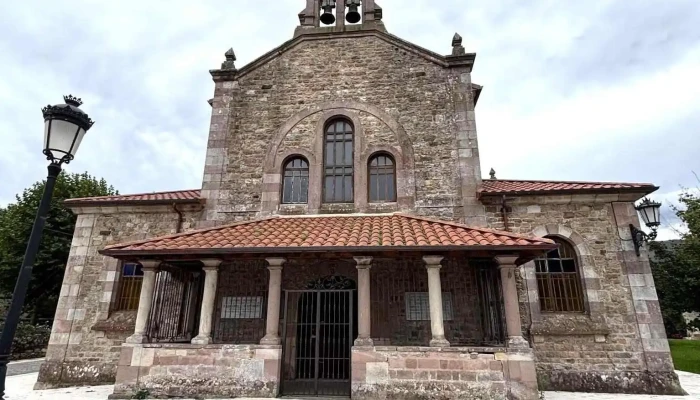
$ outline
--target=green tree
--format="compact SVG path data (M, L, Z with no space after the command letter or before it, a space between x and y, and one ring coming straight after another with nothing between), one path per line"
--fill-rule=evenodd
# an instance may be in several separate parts
M681 333L686 329L686 324L682 316L684 312L700 311L700 190L686 190L679 197L680 207L675 209L676 214L689 230L681 236L681 240L674 244L652 243L651 248L654 254L651 264L666 329L669 335ZM693 325L700 327L700 321L696 320Z
M101 196L117 194L113 187L108 185L104 179L97 179L86 173L80 174L63 172L57 180L39 251L36 260L24 310L27 315L33 318L53 318L67 260L77 217L62 203L67 199L72 198ZM0 297L10 298L13 291L19 269L22 263L26 246L44 188L45 182L41 181L24 190L22 194L16 196L16 201L4 208L0 208Z

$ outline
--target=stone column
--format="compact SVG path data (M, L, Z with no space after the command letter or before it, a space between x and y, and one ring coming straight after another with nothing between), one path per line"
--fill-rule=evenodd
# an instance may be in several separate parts
M499 265L504 303L505 316L506 320L506 329L508 340L508 348L529 348L528 342L523 338L516 281L516 275L518 271L516 264L518 256L512 255L496 256L495 258Z
M143 270L143 276L141 289L138 309L136 318L134 334L125 340L128 343L137 344L146 343L148 339L146 334L146 330L148 325L148 319L152 306L157 270L162 261L152 260L139 260Z
M283 264L286 262L286 258L268 258L266 260L269 264L268 269L270 273L267 310L266 330L266 334L262 339L260 344L267 345L280 345L281 341L279 334L279 319L281 290L282 272Z
M373 346L373 341L371 337L371 303L370 280L370 270L373 257L354 257L357 264L358 276L358 289L357 293L358 299L358 336L354 343L355 346Z
M206 345L211 343L212 322L215 305L216 293L218 281L218 270L222 261L217 259L202 259L203 269L205 274L204 289L201 307L198 336L191 340L193 344Z
M428 275L429 303L431 323L432 338L430 342L430 347L449 347L450 343L445 338L444 332L443 311L443 305L441 284L440 275L442 256L424 256L423 259L426 265Z

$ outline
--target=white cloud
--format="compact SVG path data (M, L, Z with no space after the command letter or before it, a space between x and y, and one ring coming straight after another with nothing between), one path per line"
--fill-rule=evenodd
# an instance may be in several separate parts
M477 109L483 171L495 167L500 177L552 179L649 181L663 183L665 193L694 182L690 170L700 141L696 135L700 86L694 74L700 69L700 32L693 0L658 3L603 0L592 2L564 2L472 1L467 8L462 1L417 1L381 0L388 31L443 55L449 53L452 34L460 32L468 51L478 52L473 81L486 85ZM206 100L214 96L209 70L219 66L228 47L235 49L240 67L292 37L304 0L276 0L266 7L254 0L192 2L183 0L106 2L97 0L76 0L70 6L46 0L6 3L0 16L0 103L0 142L12 151L0 152L0 205L5 204L24 188L45 175L41 153L41 107L69 93L84 97L86 110L97 122L69 170L86 171L108 180L123 193L200 187L210 112Z

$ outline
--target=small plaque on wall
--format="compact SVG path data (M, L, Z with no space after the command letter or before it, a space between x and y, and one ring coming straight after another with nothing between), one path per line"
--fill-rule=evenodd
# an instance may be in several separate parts
M257 319L262 318L263 312L263 297L259 296L254 297L223 297L222 302L222 306L221 319Z
M405 292L406 314L407 321L430 321L429 292ZM451 293L447 292L442 292L443 312L443 320L448 321L453 320L453 310Z

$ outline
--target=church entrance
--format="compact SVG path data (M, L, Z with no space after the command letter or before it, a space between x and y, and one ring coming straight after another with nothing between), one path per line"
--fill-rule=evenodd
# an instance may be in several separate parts
M283 363L281 391L284 396L350 396L351 370L350 358L352 345L356 335L357 306L355 292L355 282L347 278L332 276L310 283L308 290L285 290L283 326Z

